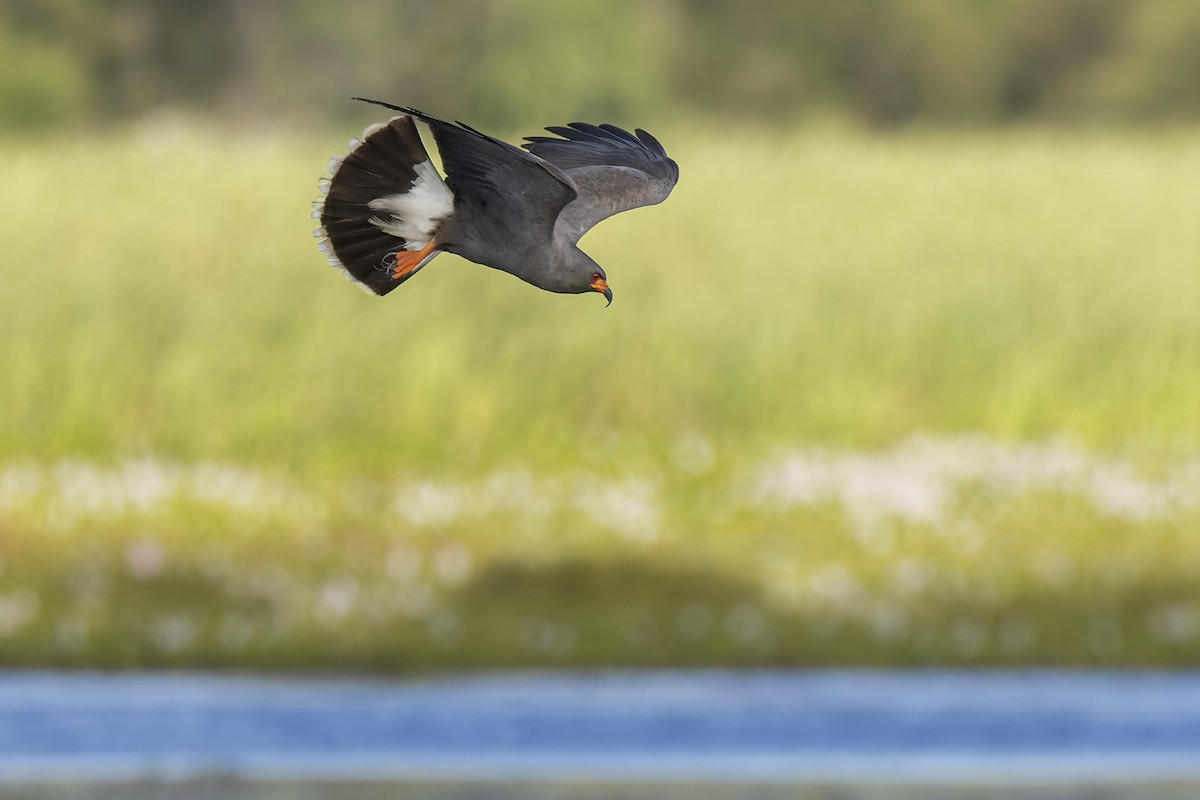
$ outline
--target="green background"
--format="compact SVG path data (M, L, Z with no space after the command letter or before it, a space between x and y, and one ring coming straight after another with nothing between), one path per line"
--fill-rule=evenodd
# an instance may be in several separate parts
M180 666L395 670L526 665L675 664L953 664L1194 665L1200 661L1200 142L1195 62L1200 10L1177 2L509 3L144 3L8 2L0 11L0 242L0 663L25 665ZM575 118L651 129L681 165L682 180L667 203L606 222L582 244L607 269L617 302L540 293L506 275L444 256L384 301L363 295L326 266L311 237L310 204L327 161L379 113L348 100L355 93L415 105L514 139Z

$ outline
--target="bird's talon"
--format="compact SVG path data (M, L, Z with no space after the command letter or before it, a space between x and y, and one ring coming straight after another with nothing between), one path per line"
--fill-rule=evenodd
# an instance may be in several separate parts
M429 242L424 247L417 251L401 250L393 254L394 262L391 268L391 276L393 280L401 280L409 275L429 256L436 250L433 242Z

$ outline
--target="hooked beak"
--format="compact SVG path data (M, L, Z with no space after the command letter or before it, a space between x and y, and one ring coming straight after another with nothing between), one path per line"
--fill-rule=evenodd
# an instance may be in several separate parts
M608 286L604 278L598 278L590 284L591 289L604 295L608 302L607 301L606 307L611 304L613 297L612 291Z

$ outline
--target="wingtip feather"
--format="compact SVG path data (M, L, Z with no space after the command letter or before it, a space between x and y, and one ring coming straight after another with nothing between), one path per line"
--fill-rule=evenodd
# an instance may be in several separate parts
M665 148L653 135L643 129L639 128L635 130L636 137L641 140L643 144L658 153L659 155L666 156Z

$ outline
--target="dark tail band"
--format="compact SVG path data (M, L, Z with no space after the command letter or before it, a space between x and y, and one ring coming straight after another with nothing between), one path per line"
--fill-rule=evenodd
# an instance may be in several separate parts
M319 246L331 264L378 295L385 295L416 273L416 268L397 280L392 273L398 251L409 249L409 241L384 224L393 221L377 204L380 199L409 193L419 179L416 166L430 160L412 118L406 115L366 129L361 139L352 140L347 155L331 160L329 178L320 182L324 197L315 202L313 217L321 223L314 233L320 239Z

